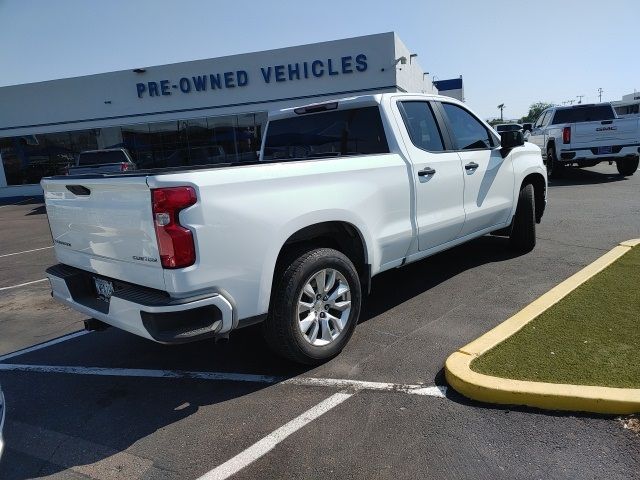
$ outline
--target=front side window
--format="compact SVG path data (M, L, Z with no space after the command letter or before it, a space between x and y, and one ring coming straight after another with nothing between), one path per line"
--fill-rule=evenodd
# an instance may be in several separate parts
M377 106L361 108L325 111L320 113L305 114L269 122L264 147L264 160L290 160L370 154L390 153L383 127L380 112Z
M430 152L443 151L444 146L441 134L431 107L428 102L414 101L401 102L401 109L406 128L409 133L412 143L419 148Z
M493 141L488 131L482 123L470 113L458 105L447 103L442 103L445 112L449 120L449 124L458 150L490 149L493 145Z
M550 111L545 111L541 113L534 125L535 128L541 127L545 118L545 117L549 112Z

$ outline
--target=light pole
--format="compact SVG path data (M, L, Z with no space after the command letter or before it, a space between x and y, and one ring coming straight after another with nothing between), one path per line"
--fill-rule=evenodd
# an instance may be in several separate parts
M500 117L501 121L504 121L503 116L503 111L505 107L505 105L503 104L501 104L496 107L499 109L500 109Z
M576 98L578 98L578 104L581 104L582 102L582 98L586 95L577 95Z
M600 88L598 88L599 100L599 102L602 102L602 96L603 90L600 86Z

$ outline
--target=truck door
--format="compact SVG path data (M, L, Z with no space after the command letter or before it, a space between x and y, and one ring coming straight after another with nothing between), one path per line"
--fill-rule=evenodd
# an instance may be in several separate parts
M416 210L415 214L418 232L418 248L422 251L444 244L457 238L463 226L465 217L463 202L464 181L461 161L457 153L447 148L448 140L444 137L436 120L431 102L420 100L406 100L397 103L398 110L406 129L400 128L404 143L408 149L415 188Z
M514 186L515 178L513 165L510 156L503 158L500 151L499 139L473 114L461 105L442 101L439 105L443 112L451 139L461 160L464 171L464 200L465 222L459 236L469 235L490 227L503 224L509 220L514 200Z
M528 140L542 149L543 155L545 155L546 137L543 126L545 125L545 122L550 115L550 111L546 110L538 118L534 124L530 135Z

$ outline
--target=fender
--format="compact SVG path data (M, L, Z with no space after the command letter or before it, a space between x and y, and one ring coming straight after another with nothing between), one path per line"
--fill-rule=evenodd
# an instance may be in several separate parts
M297 232L307 227L326 222L342 222L350 224L360 235L364 245L365 253L365 263L371 264L372 274L378 271L380 267L380 254L378 246L374 243L373 238L364 221L355 212L337 209L330 209L326 210L316 211L291 219L281 226L277 235L267 248L262 268L259 291L258 310L264 312L268 310L276 262L280 251L287 240Z
M537 146L528 142L525 149L519 149L513 152L514 156L512 160L514 163L515 180L514 185L514 200L511 213L511 217L515 216L520 189L523 181L528 175L537 174L544 178L545 184L545 200L548 188L546 170L540 161L541 149Z

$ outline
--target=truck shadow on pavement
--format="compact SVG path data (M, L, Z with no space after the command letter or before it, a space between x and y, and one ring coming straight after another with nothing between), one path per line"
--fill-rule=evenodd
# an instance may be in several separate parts
M41 215L46 214L46 208L43 204L39 206L32 209L32 210L25 214L25 216Z
M552 179L549 180L549 188L583 185L591 185L607 183L622 182L628 179L616 173L615 166L611 166L612 172L604 172L581 168L565 168L560 178Z
M385 312L416 296L425 292L463 272L485 264L506 261L522 255L510 250L508 238L487 235L467 243L399 269L390 270L375 277L372 282L371 294L365 298L361 315L360 324Z
M189 378L138 378L125 375L103 376L8 371L2 373L2 385L7 399L6 450L0 466L0 479L23 479L55 474L70 469L79 474L91 475L116 464L121 468L121 478L166 476L179 461L179 455L207 459L209 469L236 454L237 448L228 451L228 438L247 436L257 428L269 431L292 419L287 409L292 401L296 411L303 411L309 399L290 397L290 390L269 388L272 384L200 380ZM242 372L291 378L308 372L311 368L292 364L278 358L269 351L260 336L260 326L252 326L234 333L229 341L215 343L211 340L170 347L153 343L113 328L79 337L47 348L16 357L4 363L180 371ZM361 322L365 322L442 283L466 270L488 263L505 261L520 256L508 249L508 238L486 236L398 270L386 272L373 279L371 295L364 300ZM178 478L191 477L191 473L180 471L167 475ZM210 459L205 452L217 452ZM444 384L444 378L437 379L435 383ZM452 394L451 400L464 402Z

